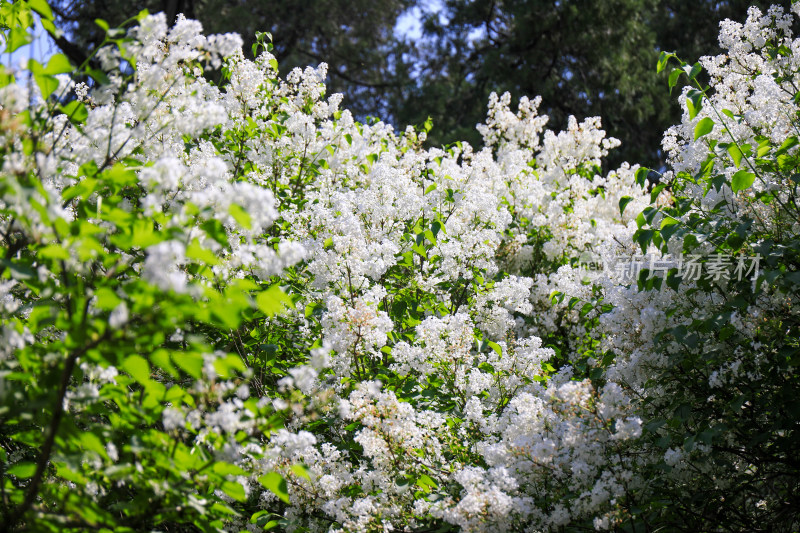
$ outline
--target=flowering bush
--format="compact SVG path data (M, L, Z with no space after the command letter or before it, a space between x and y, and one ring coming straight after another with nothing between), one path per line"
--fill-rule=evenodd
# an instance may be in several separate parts
M31 60L24 74L3 69L0 84L1 227L0 484L5 529L378 531L497 531L579 529L747 529L757 523L773 529L798 527L797 408L797 203L797 70L789 17L775 7L765 16L753 9L745 26L725 21L721 38L730 55L702 60L712 87L698 82L700 70L664 53L659 68L678 62L669 82L684 74L697 86L684 92L685 120L664 137L673 169L648 191L648 169L627 165L603 175L600 161L618 142L605 136L598 119L570 120L567 131L550 132L534 98L511 110L509 95L491 97L480 151L464 143L424 150L429 124L398 133L382 122L359 124L325 88L326 66L296 70L282 80L264 36L246 60L237 35L204 36L198 23L181 18L169 29L164 16L141 13L129 29L110 29L90 65L73 66L59 54L43 65ZM1 5L7 51L26 41L33 11L52 27L50 9L40 0ZM659 261L686 252L713 274L691 278L681 264L663 270L585 269L582 263L631 264L640 251ZM763 260L749 278L722 275L721 256ZM223 74L219 84L206 77L212 68Z

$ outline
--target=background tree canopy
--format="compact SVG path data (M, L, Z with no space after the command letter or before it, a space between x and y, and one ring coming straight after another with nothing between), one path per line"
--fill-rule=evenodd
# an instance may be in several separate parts
M395 105L397 122L417 123L430 113L436 126L433 137L436 142L449 142L456 139L479 140L473 126L482 120L489 93L510 91L513 99L526 95L542 95L542 111L550 115L552 127L564 127L568 116L600 116L608 132L622 141L621 149L613 151L608 163L613 166L626 159L656 165L661 161L660 144L663 131L681 117L676 101L663 90L664 80L654 69L659 50L678 51L678 55L694 62L700 55L720 53L716 37L718 21L726 18L743 19L750 2L737 0L688 2L653 0L566 1L508 0L485 2L447 0L441 14L427 17L424 27L432 42L416 55L422 71L409 99Z
M361 118L375 115L399 127L422 123L430 115L435 123L427 142L433 146L465 139L478 146L480 138L474 127L484 119L489 93L510 91L514 100L523 95L542 95L542 111L551 117L550 127L563 128L568 117L601 116L608 132L623 142L607 161L611 168L626 159L657 167L664 163L659 146L664 129L679 121L680 112L674 98L663 91L664 81L654 68L659 51L666 50L693 61L703 54L718 54L717 27L721 19L743 20L750 4L766 10L768 3L745 0L712 1L616 0L597 2L586 0L496 0L485 2L447 0L440 4L416 0L343 0L257 1L185 0L87 1L63 0L56 2L56 15L70 32L58 45L74 57L99 42L103 34L93 20L100 18L115 26L135 10L164 11L170 21L181 12L202 22L207 32L239 32L248 51L257 31L270 31L274 40L274 52L284 74L295 67L326 61L329 65L329 91L345 93L345 104ZM422 14L422 38L407 39L394 31L399 17L414 7Z

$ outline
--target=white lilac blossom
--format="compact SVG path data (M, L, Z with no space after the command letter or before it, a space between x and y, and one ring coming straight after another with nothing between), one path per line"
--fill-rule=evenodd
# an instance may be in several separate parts
M598 120L571 121L569 131L557 134L545 130L546 117L536 117L535 105L523 100L517 114L508 111L509 97L493 98L483 135L492 141L480 153L465 144L446 150L415 151L407 148L416 137L412 131L399 136L384 124L356 125L345 111L337 121L315 107L313 119L294 110L289 127L294 134L273 147L253 147L267 164L289 145L322 161L312 185L304 187L305 206L279 209L291 224L291 237L305 247L306 301L321 305L320 334L330 354L330 369L320 374L297 368L279 382L283 390L319 391L313 380L326 378L338 395L339 430L355 427L351 437L362 449L361 460L351 462L338 439L313 438L298 425L296 432L275 435L268 459L258 463L258 472L279 471L286 477L291 505L285 516L315 530L327 530L329 523L314 516L328 516L344 530L395 527L428 517L443 519L470 531L508 529L524 524L544 529L613 511L615 498L638 483L632 461L616 454L619 444L641 436L641 420L633 414L630 399L621 388L595 391L589 381L571 381L568 368L547 385L553 351L536 335L549 333L534 313L550 314L549 292L537 301L538 282L529 276L531 247L518 229L507 231L514 215L554 232L547 256L561 258L587 249L604 248L606 253L625 253L617 241L629 240L635 228L633 211L649 204L645 194L633 179L635 169L627 166L602 177L595 167L617 141L606 139ZM398 298L389 273L401 268L413 268L415 289L442 303L441 311L422 318L403 340L393 336L401 327L391 307ZM451 419L436 403L402 401L365 370L391 355L391 371L413 383L437 382L438 395L453 400L464 420ZM549 511L538 506L555 468L566 489L582 495L578 506L561 505ZM275 74L237 56L236 84L245 83L244 72L256 92ZM294 72L286 81L317 100L320 71ZM440 494L435 504L407 488L424 474L434 493L454 483L462 489ZM472 442L464 460L446 460L443 451L458 441ZM314 484L295 477L290 469L298 461L308 466ZM634 207L623 217L616 205L623 196L632 197ZM282 168L273 178L291 187L293 174ZM514 274L485 283L509 265L518 265ZM476 334L496 347L477 352ZM264 104L248 95L239 101L256 109ZM553 278L554 287L568 291L565 278ZM412 248L425 243L426 257L416 255ZM351 495L359 486L363 497ZM350 380L359 383L348 393Z

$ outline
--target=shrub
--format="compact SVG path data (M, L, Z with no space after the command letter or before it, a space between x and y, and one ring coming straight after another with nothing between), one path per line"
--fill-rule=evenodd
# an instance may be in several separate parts
M514 112L508 95L491 97L480 150L463 143L423 150L430 123L397 132L382 122L359 124L324 87L325 64L280 78L265 34L253 48L254 61L245 58L237 35L204 36L198 23L181 18L170 30L163 15L139 14L128 29L110 29L90 64L73 67L63 55L0 75L1 246L0 483L5 529L378 531L489 531L603 529L797 529L797 319L797 71L790 17L775 7L766 16L753 9L745 26L725 21L721 37L730 54L689 65L665 52L658 66L695 83L684 92L685 119L664 137L672 168L651 185L648 170L627 164L602 176L599 162L618 142L605 136L598 118L570 121L566 132L550 132L535 100L522 99ZM7 50L25 42L33 11L52 27L47 4L34 0L2 5Z

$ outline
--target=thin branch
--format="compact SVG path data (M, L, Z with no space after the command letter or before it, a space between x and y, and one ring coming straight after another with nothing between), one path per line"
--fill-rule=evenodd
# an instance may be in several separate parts
M17 523L31 507L38 493L46 469L49 464L54 444L64 413L64 400L77 359L106 340L111 330L109 329L105 334L69 355L66 360L59 389L54 407L53 417L50 424L47 437L42 446L36 465L36 470L29 484L23 501L10 515L9 519L0 531L12 531Z

